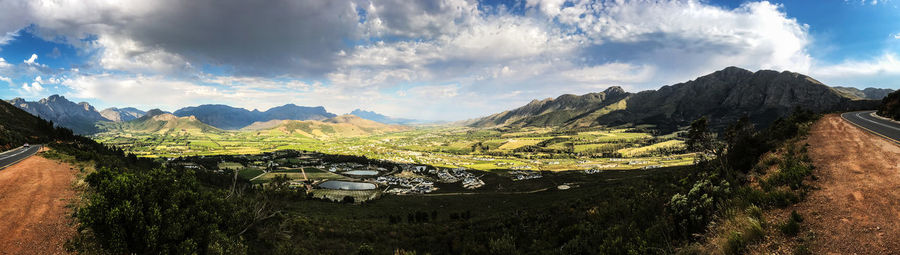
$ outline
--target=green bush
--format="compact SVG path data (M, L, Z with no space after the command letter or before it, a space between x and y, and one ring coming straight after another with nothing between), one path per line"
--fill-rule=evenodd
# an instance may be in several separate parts
M792 211L790 218L783 224L780 225L779 228L781 232L788 236L795 236L799 233L800 229L800 223L803 221L802 217L796 211Z
M245 249L239 240L231 238L225 233L230 229L228 223L230 208L220 193L207 191L200 186L192 172L163 169L155 169L144 172L133 173L116 169L101 168L84 179L90 188L87 198L87 205L77 211L76 216L82 227L90 229L102 247L114 253L240 253Z

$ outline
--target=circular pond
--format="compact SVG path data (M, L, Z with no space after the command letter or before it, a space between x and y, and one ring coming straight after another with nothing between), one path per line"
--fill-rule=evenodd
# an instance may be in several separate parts
M369 190L377 188L373 183L358 182L338 181L326 181L318 185L319 187L327 189L344 190Z
M362 176L373 176L378 174L378 171L370 170L351 170L353 171L348 171L342 173L349 175Z

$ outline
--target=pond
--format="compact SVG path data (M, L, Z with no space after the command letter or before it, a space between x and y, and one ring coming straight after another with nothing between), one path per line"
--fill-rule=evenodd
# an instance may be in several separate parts
M327 181L318 185L319 187L327 189L344 190L368 190L375 189L376 185L371 183L359 182L337 181Z
M351 170L353 171L348 171L342 173L349 175L364 176L373 176L378 174L378 171L370 170Z

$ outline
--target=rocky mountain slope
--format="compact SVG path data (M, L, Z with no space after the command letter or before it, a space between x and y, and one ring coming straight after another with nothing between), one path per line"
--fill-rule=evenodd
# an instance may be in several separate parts
M271 135L299 135L319 139L338 137L348 137L381 134L389 132L401 131L410 129L409 127L398 125L391 125L377 122L365 119L352 115L343 115L323 120L273 120L262 122L256 122L242 129L244 131L254 131Z
M188 107L177 110L173 114L179 117L193 116L202 122L221 129L235 130L245 127L255 122L261 122L273 120L320 120L337 116L326 111L324 107L309 107L299 106L291 104L281 106L272 108L264 112L256 110L251 111L246 109L233 107L225 105L202 105L194 107Z
M832 88L852 98L864 99L877 100L881 100L889 94L895 90L891 90L893 89L875 88L870 87L860 90L856 88L850 87L841 87L837 86Z
M606 109L619 109L618 103L630 95L621 88L622 87L611 87L602 92L586 94L580 96L569 94L560 96L555 99L548 98L543 100L534 100L522 107L489 116L474 121L469 125L479 127L502 126L513 126L517 127L528 126L562 126L596 112L606 112Z
M20 146L25 143L36 143L44 141L52 137L54 130L52 124L33 115L5 101L0 100L0 151L3 151Z
M119 108L111 107L113 108L108 108L101 111L100 110L100 114L105 118L111 121L117 122L128 121L139 118L145 115L147 113L133 107Z
M100 121L110 121L104 117L92 106L86 102L74 103L59 95L53 95L35 102L30 102L18 97L7 102L27 112L46 120L51 121L55 124L70 129L79 134L92 134L99 131L95 124Z
M536 100L520 108L474 120L468 125L477 127L508 126L516 127L533 126L546 127L550 126L581 127L632 123L637 124L655 124L663 128L674 128L687 125L692 121L703 116L709 117L713 128L721 128L746 114L755 124L764 126L779 117L799 108L820 112L859 109L874 109L878 101L852 98L810 77L798 73L764 70L753 72L735 67L729 67L687 82L665 86L657 90L650 90L637 93L628 93L615 86L603 92L583 95L564 95L554 99Z

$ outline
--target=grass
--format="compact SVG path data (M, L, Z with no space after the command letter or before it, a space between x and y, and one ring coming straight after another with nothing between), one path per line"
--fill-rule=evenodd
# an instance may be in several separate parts
M264 173L264 171L263 170L255 169L243 169L238 172L238 177L245 180L249 180L260 175Z
M593 165L578 162L594 161L598 164L611 164L597 159L607 157L624 157L631 161L647 162L639 165L622 164L614 169L639 169L647 165L676 166L691 164L694 156L678 150L683 144L673 135L664 135L666 139L657 138L655 144L648 143L654 136L641 132L633 132L628 128L603 128L576 132L546 128L528 128L507 130L439 127L435 128L421 128L401 132L349 137L310 137L295 133L289 134L278 131L231 131L201 132L197 130L156 132L142 132L120 129L95 135L94 139L105 144L122 148L141 157L157 157L170 158L183 156L253 154L287 149L360 156L403 163L424 164L448 167L462 167L489 171L514 167L524 167L556 171L591 169ZM608 155L618 151L627 152L620 155ZM230 170L238 166L222 166ZM303 127L299 126L294 131L301 132ZM672 151L660 151L668 148Z

